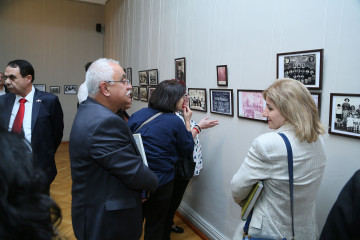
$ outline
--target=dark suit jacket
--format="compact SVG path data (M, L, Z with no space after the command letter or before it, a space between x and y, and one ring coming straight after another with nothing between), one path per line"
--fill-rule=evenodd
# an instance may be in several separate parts
M64 126L63 121L63 112L58 97L53 94L41 91L35 89L32 111L31 130L32 128L31 141L32 148L35 158L34 156L35 167L42 169L45 173L47 186L49 187L51 183L54 179L57 173L54 156L57 149L61 142L63 135L63 130ZM12 93L10 93L0 96L0 102L4 103L3 108L0 112L1 123L4 128L8 129L11 114L16 95Z
M139 240L142 232L142 212L141 189L155 191L158 184L158 180L155 174L144 165L132 134L125 121L105 107L89 97L88 99L80 104L71 130L69 150L70 150L71 172L73 182L72 189L72 220L74 232L77 239L110 240L114 239Z
M356 240L360 239L360 170L358 170L350 179L346 184L340 193L330 212L328 216L320 237L320 240L336 240L341 239L352 240Z

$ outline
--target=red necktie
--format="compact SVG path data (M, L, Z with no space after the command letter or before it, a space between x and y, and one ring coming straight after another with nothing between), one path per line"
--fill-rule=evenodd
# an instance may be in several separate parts
M25 105L24 105L27 100L24 98L22 98L18 101L20 102L20 106L19 108L12 127L12 132L20 133L23 121L25 108Z

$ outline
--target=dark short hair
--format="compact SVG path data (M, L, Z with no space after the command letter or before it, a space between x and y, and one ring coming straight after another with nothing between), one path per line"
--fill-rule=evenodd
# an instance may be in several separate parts
M90 66L91 66L92 62L88 62L87 64L86 62L85 68L86 73L87 71Z
M28 76L26 75L31 75L32 77L32 82L34 81L35 77L34 69L33 67L28 61L24 60L12 60L14 61L10 61L7 65L13 68L19 67L21 76L24 77Z
M160 83L150 97L148 106L159 110L163 112L176 112L177 110L176 106L179 101L184 95L186 91L186 87L184 82L179 80L174 79L172 80L165 80L161 82Z
M345 98L344 101L346 101L346 99L349 103L350 99L349 98Z

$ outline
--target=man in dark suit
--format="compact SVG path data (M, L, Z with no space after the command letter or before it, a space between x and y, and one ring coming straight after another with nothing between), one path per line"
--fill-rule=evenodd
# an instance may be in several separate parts
M25 60L15 60L8 63L4 74L6 87L10 93L0 96L0 102L3 103L3 108L0 114L1 121L4 127L11 131L21 133L31 143L34 156L34 161L35 167L42 169L45 173L45 186L48 190L57 173L54 156L63 136L63 112L58 97L52 94L35 89L32 84L35 78L34 70L31 64ZM19 123L17 115L22 107L22 119ZM19 127L16 129L15 125Z
M131 132L124 120L115 114L120 109L124 109L131 104L130 92L132 88L123 70L116 61L107 59L100 59L92 63L86 74L86 81L89 97L80 104L71 130L69 150L70 150L71 171L73 183L72 188L72 220L74 232L77 239L110 240L116 239L139 240L142 232L142 200L141 196L142 190L156 191L158 183L157 176L144 164Z

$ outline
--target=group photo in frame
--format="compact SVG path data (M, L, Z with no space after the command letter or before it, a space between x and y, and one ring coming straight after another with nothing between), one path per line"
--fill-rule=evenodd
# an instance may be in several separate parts
M146 102L148 102L148 91L147 87L140 87L139 90L140 100Z
M237 92L238 113L238 117L247 119L252 120L267 122L267 118L263 116L263 111L265 110L266 106L266 102L264 99L262 94L263 90L248 90L238 89Z
M233 90L231 89L209 89L210 101L210 112L213 113L231 116L233 116Z
M310 92L310 93L313 98L313 101L314 99L316 105L318 109L319 115L320 117L321 105L321 93Z
M64 85L64 94L77 94L77 85Z
M60 86L50 86L50 93L56 94L60 94Z
M131 68L127 68L126 75L127 75L127 79L128 79L130 84L132 85L132 69Z
M139 71L139 85L142 86L147 86L148 84L148 72L145 70L141 71Z
M277 79L286 78L290 78L298 81L302 83L309 89L320 90L322 86L323 53L323 49L318 49L314 50L310 50L285 53L281 53L277 54Z
M189 100L189 107L191 110L195 110L200 111L207 112L207 108L206 89L204 88L188 88Z
M150 100L152 93L155 91L156 87L148 87L148 100Z
M44 84L33 84L34 88L35 88L40 91L44 91L45 93L46 89L46 85Z
M217 85L220 86L228 86L228 78L227 69L227 65L218 65L217 68Z
M149 80L149 85L152 86L156 86L158 83L158 70L156 69L150 69L152 70L148 70Z
M137 86L133 86L132 89L132 98L135 100L139 100L140 99L139 96L139 87Z
M360 94L335 93L330 93L330 105L329 128L329 134L334 134L349 137L360 139Z
M186 84L186 72L185 57L181 58L179 58L175 59L175 79L177 79L185 82Z

